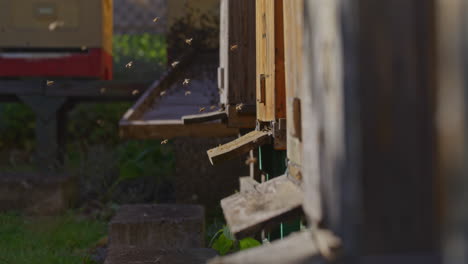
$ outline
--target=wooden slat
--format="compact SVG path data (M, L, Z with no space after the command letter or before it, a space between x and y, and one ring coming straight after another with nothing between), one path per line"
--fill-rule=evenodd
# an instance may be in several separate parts
M244 176L246 177L240 177L239 180L240 186L239 188L240 192L253 191L255 191L256 186L260 184L259 182L255 181L252 177L248 176Z
M170 139L178 137L199 137L203 138L212 137L228 137L235 136L239 133L238 129L232 128L227 128L225 124L219 123L202 123L198 124L184 125L182 120L166 120L162 121L120 121L120 136L124 138L143 139Z
M303 191L285 175L268 181L228 197L221 200L221 204L228 226L233 234L242 236L259 230L265 226L265 222L277 220L281 216L300 208L303 200Z
M296 179L301 180L302 150L302 141L301 136L302 132L300 103L301 99L302 79L303 47L303 23L304 4L304 0L288 0L284 2L284 28L285 50L285 67L287 118L287 154L289 161L289 171Z
M182 116L182 120L184 124L190 124L201 123L218 120L224 120L228 117L225 111L218 111L216 112L212 112L203 114Z
M228 143L212 149L208 150L207 153L212 164L215 164L238 156L247 153L251 150L257 147L268 143L271 139L271 132L261 131L253 131L235 140Z
M262 246L242 251L223 257L217 257L209 261L208 264L260 264L283 263L294 264L317 263L324 263L328 260L334 259L339 253L340 241L332 233L325 231L317 231L306 230L294 233L283 239L274 241L270 244L266 244Z
M256 2L256 36L257 42L256 46L257 58L256 66L257 108L257 118L262 121L273 121L277 119L286 117L285 87L284 72L284 50L283 15L283 0L260 0Z

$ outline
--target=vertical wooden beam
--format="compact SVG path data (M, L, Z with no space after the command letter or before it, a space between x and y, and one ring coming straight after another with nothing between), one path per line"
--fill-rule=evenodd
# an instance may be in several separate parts
M447 1L443 0L437 0L437 9L438 67L437 123L438 141L438 160L442 198L441 212L443 216L443 241L444 263L449 264L459 264L468 262L468 212L465 207L468 199L468 181L467 172L468 142L466 136L468 132L467 112L468 100L468 85L466 75L468 63L468 56L465 50L468 43L466 27L467 21L466 15L467 7L466 1L460 0Z
M256 81L257 91L257 119L264 122L274 121L280 118L286 118L285 88L284 65L284 40L283 17L283 0L258 0L256 3L256 33L257 71Z

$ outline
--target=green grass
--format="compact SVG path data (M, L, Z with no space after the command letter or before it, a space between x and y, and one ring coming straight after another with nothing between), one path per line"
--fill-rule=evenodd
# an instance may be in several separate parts
M75 264L92 263L89 259L89 253L88 249L94 245L106 232L106 224L102 222L80 219L75 215L71 213L62 216L54 217L31 218L14 213L8 213L4 214L0 214L0 264L41 264L45 263L52 264Z

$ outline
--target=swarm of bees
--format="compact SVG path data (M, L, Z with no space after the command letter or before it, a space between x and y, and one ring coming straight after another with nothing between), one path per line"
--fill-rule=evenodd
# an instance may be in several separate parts
M52 81L47 80L46 84L48 85L46 86L50 86L54 85L54 83L56 82Z
M128 62L125 66L127 68L131 68L133 65L133 61Z
M57 28L62 27L66 24L62 21L55 21L51 23L50 23L48 27L49 29L49 31L55 31Z

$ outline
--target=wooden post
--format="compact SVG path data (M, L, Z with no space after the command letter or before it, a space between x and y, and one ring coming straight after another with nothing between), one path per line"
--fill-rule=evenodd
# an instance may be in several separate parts
M444 264L459 264L468 262L468 213L466 206L468 190L467 163L468 147L467 143L468 123L467 119L468 115L468 85L466 75L468 58L466 48L468 41L466 29L467 17L466 19L467 1L459 0L448 1L438 0L436 6L438 21L437 27L438 47L438 83L437 106L438 110L436 118L438 135L439 163L439 192L443 198L439 206L439 212L442 216L443 226L443 242Z

